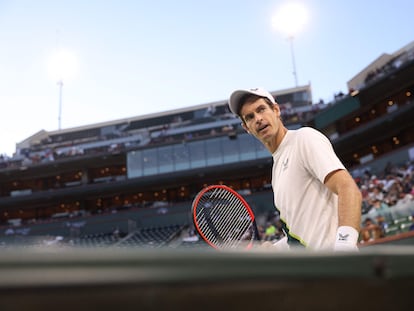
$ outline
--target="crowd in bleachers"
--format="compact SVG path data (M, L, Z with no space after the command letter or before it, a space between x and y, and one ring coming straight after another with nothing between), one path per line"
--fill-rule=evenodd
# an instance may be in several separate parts
M414 162L408 162L404 165L396 166L389 163L380 174L372 174L368 171L358 178L357 181L363 195L361 241L363 243L405 231L414 230L413 222L414 208Z

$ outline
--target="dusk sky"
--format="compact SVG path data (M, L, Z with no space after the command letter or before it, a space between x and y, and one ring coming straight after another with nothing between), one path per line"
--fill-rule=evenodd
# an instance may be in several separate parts
M261 86L273 91L295 87L290 45L285 35L275 28L271 21L287 2L300 2L306 10L307 18L302 28L295 34L293 42L298 85L311 84L313 101L331 101L335 93L347 91L347 82L383 53L393 53L414 40L414 0L304 0L300 1L288 0L134 0L36 0L0 0L0 101L2 109L0 124L0 154L13 155L17 143L41 130L52 131L59 129L59 89L54 60L57 51L65 51L67 70L63 76L61 126L64 129L226 100L234 89Z

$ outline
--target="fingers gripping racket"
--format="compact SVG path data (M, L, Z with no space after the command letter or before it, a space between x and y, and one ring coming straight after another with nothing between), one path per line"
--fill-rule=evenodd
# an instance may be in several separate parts
M195 227L200 236L211 246L217 249L246 248L251 248L255 241L260 240L253 212L248 204L241 195L229 187L222 185L211 185L201 190L194 199L192 205L192 214Z

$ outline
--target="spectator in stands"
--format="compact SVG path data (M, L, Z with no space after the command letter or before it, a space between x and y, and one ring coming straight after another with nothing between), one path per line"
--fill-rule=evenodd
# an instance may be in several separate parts
M412 222L412 223L409 228L409 231L414 231L414 213L411 218Z
M392 221L392 216L390 207L384 202L381 200L377 198L374 198L371 202L371 208L368 213L376 216L381 216L388 221Z
M381 237L382 235L382 231L379 225L373 222L374 221L370 218L366 218L361 229L360 235L361 237L361 243L372 241Z
M387 174L386 180L382 183L383 185L383 187L382 187L385 192L389 192L389 191L392 186L396 181L395 177L391 174L389 174L388 176Z
M376 186L372 184L370 186L370 191L371 189L369 196L372 201L377 200L382 201L384 198L384 194L381 189L381 186Z
M361 217L361 193L355 182L336 155L327 137L312 128L307 127L296 130L288 130L284 125L281 119L281 111L273 96L262 88L235 90L230 96L229 107L232 112L240 117L244 129L263 143L273 157L272 184L274 192L274 202L280 213L280 218L283 222L283 229L286 236L274 244L277 248L287 249L292 245L302 245L311 249L356 250L358 240Z
M410 174L406 174L408 175L405 175L402 181L402 188L403 192L407 194L409 193L414 194L414 185L412 181L413 178L412 177Z
M400 195L404 193L403 188L401 183L397 178L394 183L391 185L389 189L386 193L384 200L388 205L392 206L396 204L401 197L403 197L404 196Z
M379 236L379 238L382 238L386 236L386 232L388 227L388 222L386 221L384 216L377 216L376 219L377 224L380 229Z

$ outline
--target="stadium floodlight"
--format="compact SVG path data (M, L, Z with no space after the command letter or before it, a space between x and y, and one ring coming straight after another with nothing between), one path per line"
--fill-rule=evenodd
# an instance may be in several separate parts
M291 53L293 69L293 74L295 82L295 86L298 86L298 82L295 59L293 43L294 39L298 32L300 32L307 21L308 17L308 13L305 7L299 2L288 2L281 6L272 19L272 24L274 28L285 36L286 36L290 44Z
M70 80L74 78L76 74L78 69L78 65L77 60L75 54L70 51L63 49L57 49L52 55L50 59L49 66L49 74L54 81L56 81L59 88L59 103L58 126L59 131L61 128L62 100L63 81Z

